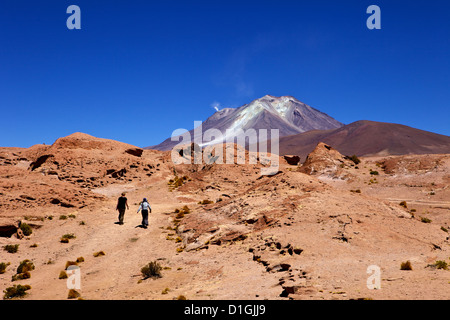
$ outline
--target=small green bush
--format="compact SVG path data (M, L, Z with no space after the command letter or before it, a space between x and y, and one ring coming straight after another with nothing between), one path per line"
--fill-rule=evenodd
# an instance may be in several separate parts
M31 286L27 285L15 285L12 287L10 287L4 290L4 294L5 293L3 298L4 300L16 298L21 298L25 296L27 294L26 291L31 289Z
M425 217L421 217L421 222L426 223L430 223L433 221Z
M18 274L31 271L35 269L34 263L27 259L25 260L23 260L19 265L17 269L17 272Z
M355 165L359 165L357 164L361 163L361 160L355 155L353 155L350 157L347 158L355 163Z
M15 275L12 276L12 280L10 281L15 281L20 280L27 279L31 278L31 273L28 271L26 271L22 273L19 273Z
M68 243L70 239L74 239L77 237L73 234L65 234L61 237L60 242L63 243Z
M9 253L16 253L18 251L19 245L20 244L17 244L13 245L6 245L4 246L4 250L8 252Z
M30 236L32 233L32 229L29 225L25 223L21 223L20 226L20 228L25 236Z
M1 262L0 265L0 274L2 274L6 272L6 268L10 265L9 261L8 263Z
M440 260L438 261L436 261L435 264L436 268L439 269L448 270L448 266L447 262Z
M30 270L31 271L35 269L35 267L34 265L30 260L26 259L21 262L16 271L18 273L12 276L12 281L27 279L31 278Z

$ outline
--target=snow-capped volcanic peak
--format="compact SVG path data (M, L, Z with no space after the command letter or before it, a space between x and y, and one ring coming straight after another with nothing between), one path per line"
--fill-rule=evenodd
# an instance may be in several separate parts
M266 95L236 109L232 108L227 108L217 111L202 124L202 131L204 132L209 129L218 129L226 136L237 134L242 130L253 129L265 129L269 130L274 129L279 129L279 137L301 133L312 130L322 130L335 129L343 126L343 124L323 113L290 96L274 97L276 96ZM169 150L176 144L169 139L159 145L152 147L158 150ZM205 141L205 145L215 143L222 142L214 140L215 141Z

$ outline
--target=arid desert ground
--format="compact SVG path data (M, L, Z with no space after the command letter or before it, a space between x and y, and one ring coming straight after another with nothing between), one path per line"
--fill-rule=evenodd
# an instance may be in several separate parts
M281 157L278 174L262 177L260 170L265 164L172 164L170 152L141 149L119 142L77 133L57 140L53 145L37 145L30 148L0 148L0 262L8 266L0 276L0 292L18 284L31 286L24 299L67 300L69 291L66 279L59 278L67 263L82 258L79 263L81 287L78 291L82 299L132 299L171 300L183 296L188 300L279 299L337 300L360 299L431 299L446 300L450 298L450 271L444 268L450 261L450 154L364 157L357 163L329 146L320 143L307 160L293 161L291 157ZM140 228L141 216L136 210L144 197L148 198L152 207L149 229ZM126 212L124 225L117 224L116 202L122 192L126 192L130 209ZM161 278L144 278L140 269L153 260L162 266ZM12 281L20 263L28 258L34 265L29 278ZM380 289L368 289L368 266L380 267ZM6 245L19 245L16 254L3 250ZM24 235L19 224L31 226L32 234ZM408 261L412 270L401 270L401 265ZM65 243L61 242L62 235L74 235Z

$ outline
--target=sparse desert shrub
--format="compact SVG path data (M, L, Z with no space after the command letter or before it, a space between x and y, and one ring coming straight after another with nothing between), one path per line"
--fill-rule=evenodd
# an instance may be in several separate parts
M70 239L74 239L77 237L73 234L66 234L62 236L60 240L61 243L68 243Z
M20 228L25 236L28 236L32 234L32 228L26 223L21 223L20 226Z
M105 255L104 251L99 251L97 252L96 252L92 255L95 257L100 257Z
M67 216L65 215L60 215L59 220L66 220L67 218Z
M10 265L9 261L8 263L1 262L0 265L0 274L2 274L6 272L6 268Z
M448 266L447 262L440 260L438 261L436 261L435 264L436 268L439 269L448 270Z
M69 266L73 265L77 266L79 264L75 261L67 261L65 267L66 270Z
M39 246L37 245L39 244L35 243L31 245L30 244L30 248L36 248Z
M441 225L441 230L448 233L448 229L442 226Z
M18 273L12 276L12 281L22 280L25 279L29 279L31 276L30 271L34 270L35 268L34 264L29 260L28 259L21 261L16 271Z
M355 165L357 165L361 163L361 160L355 155L353 155L350 157L347 158L355 163Z
M13 275L11 281L15 281L20 280L27 279L31 278L31 273L29 271L25 271L27 272L20 273Z
M4 250L8 252L9 253L16 253L18 251L19 245L20 244L17 244L13 245L6 245L4 246Z
M165 288L162 292L163 296L165 294L168 294L170 290L169 288Z
M156 261L153 261L141 268L141 272L144 277L144 279L151 278L161 278L162 276L161 272L162 268L160 264Z
M17 269L17 272L18 274L31 271L35 269L34 263L27 259L25 260L23 260L19 265Z
M407 204L406 201L402 201L402 203L401 201L399 205L405 208L407 208Z
M83 226L87 224L83 221L82 221L78 224Z
M169 187L169 191L172 191L177 188L183 185L183 183L187 180L189 180L187 176L180 177L176 176L175 175L174 179L170 179L168 183Z
M68 299L76 299L81 297L81 294L77 291L74 289L70 289L68 295Z
M67 217L74 219L76 218L76 215L72 214L71 214Z
M206 199L204 200L199 202L198 204L205 205L214 203L213 202L213 201Z
M187 300L187 298L183 295L179 295L177 298L177 300Z
M356 193L360 194L361 192L361 190L359 189L355 189L357 190L350 190L352 193Z
M67 273L65 272L67 271L61 271L59 275L59 279L67 279L68 277Z
M401 263L400 271L401 270L412 270L412 266L410 261L408 259L408 261Z
M9 287L4 290L4 296L3 298L4 300L16 298L21 298L25 296L27 291L31 289L31 286L27 285L14 285L13 287Z
M372 171L371 169L370 174L373 175L379 175L379 172L377 171Z
M190 210L188 206L186 204L181 210L182 213L186 214L190 213Z
M176 216L176 219L180 219L184 218L184 213L182 212L178 212Z
M78 257L76 261L78 263L84 262L85 261L83 257Z
M425 217L421 217L421 222L426 223L430 223L433 221L431 220L430 219Z

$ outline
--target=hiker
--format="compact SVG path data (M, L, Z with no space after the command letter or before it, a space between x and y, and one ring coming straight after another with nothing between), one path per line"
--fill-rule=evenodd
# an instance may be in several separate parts
M144 198L140 205L140 206L137 212L138 214L140 210L141 211L142 217L142 221L141 225L145 228L147 228L148 224L148 219L149 211L151 214L151 208L146 198Z
M130 210L127 202L127 198L125 197L125 193L122 193L118 200L118 202L116 208L119 212L119 218L118 216L119 221L118 224L123 225L123 222L126 209Z

